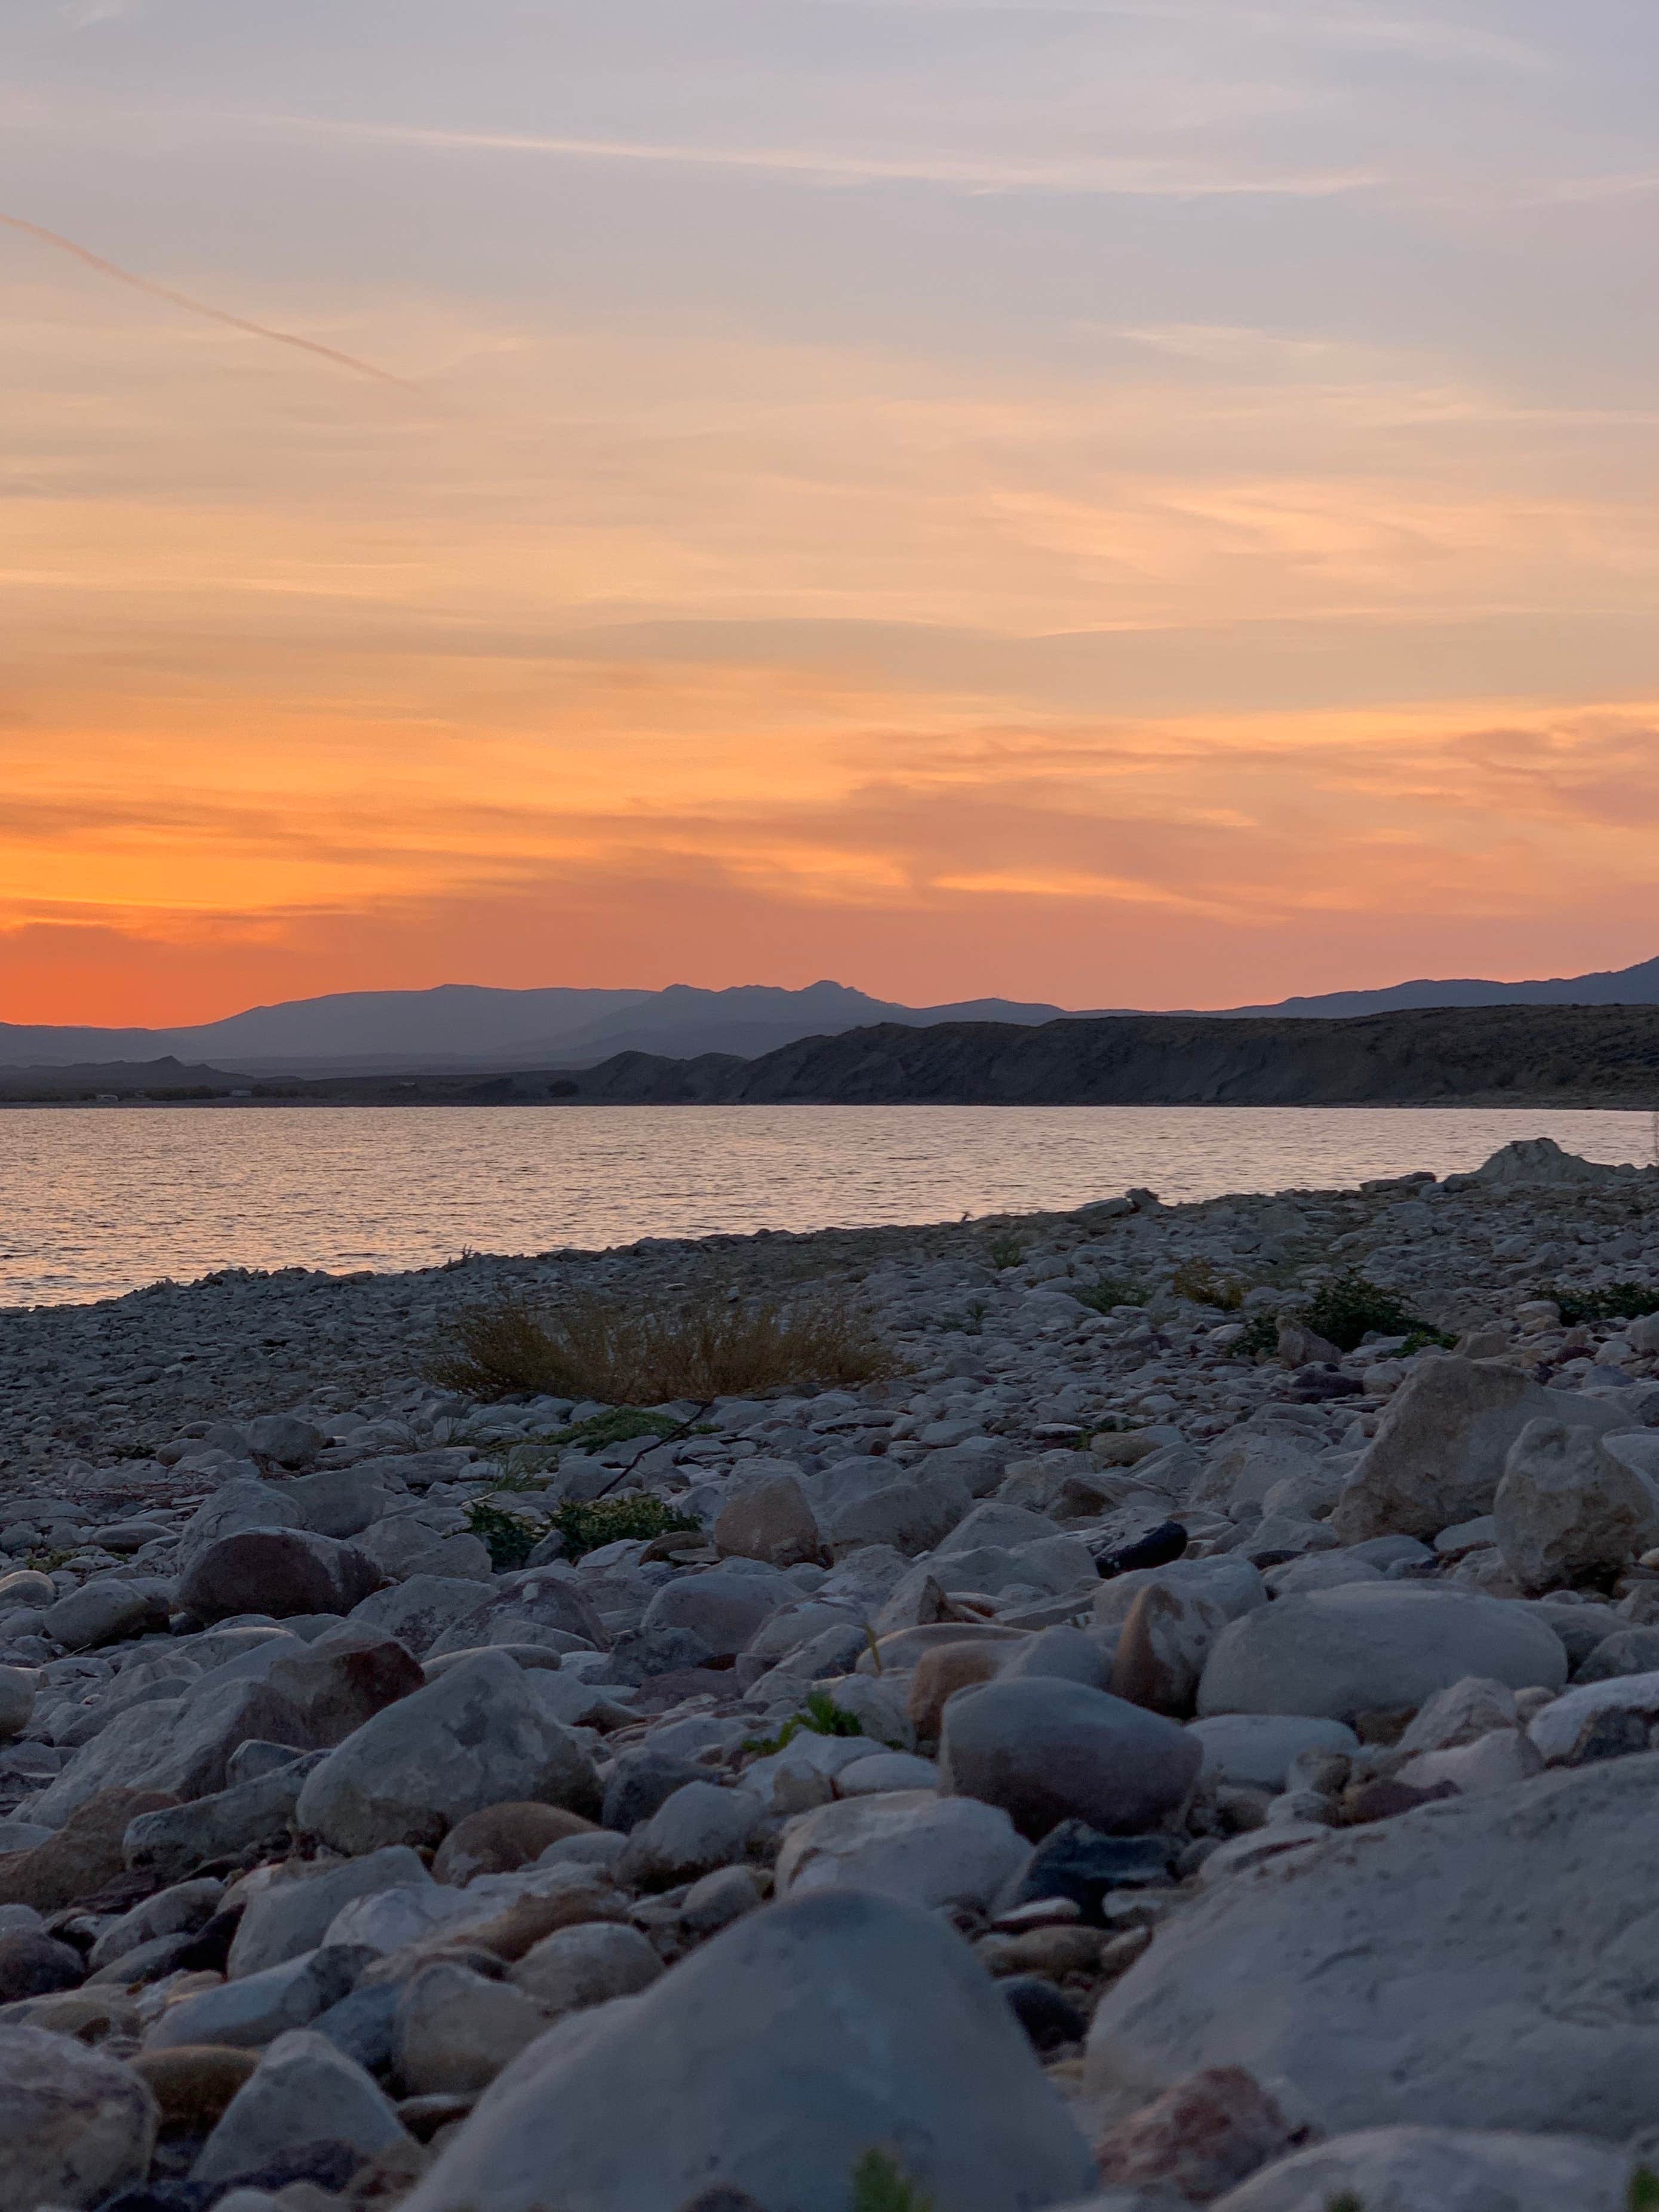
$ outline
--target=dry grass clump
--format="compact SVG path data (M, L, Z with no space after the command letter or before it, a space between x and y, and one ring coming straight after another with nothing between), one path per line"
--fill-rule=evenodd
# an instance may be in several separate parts
M547 1308L520 1294L504 1295L459 1315L427 1365L427 1374L440 1385L481 1400L544 1393L622 1406L744 1395L811 1385L856 1384L893 1375L900 1363L856 1302L836 1292L734 1302L722 1286L710 1286L666 1302L641 1303L590 1295L569 1297Z

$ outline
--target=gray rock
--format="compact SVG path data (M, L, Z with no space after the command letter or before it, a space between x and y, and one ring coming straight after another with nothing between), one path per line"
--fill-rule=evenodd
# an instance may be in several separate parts
M153 1589L112 1577L88 1583L59 1598L45 1610L40 1632L72 1651L94 1649L167 1626L167 1606Z
M298 1470L313 1464L324 1449L328 1440L317 1426L291 1414L259 1415L248 1423L246 1431L246 1449L258 1458L289 1470Z
M357 1536L408 1497L404 1486L387 1479L383 1464L369 1462L348 1468L325 1470L286 1485L283 1495L298 1512L298 1524L331 1539L343 1540Z
M1600 1641L1572 1675L1574 1686L1659 1670L1659 1626L1620 1630Z
M137 1705L82 1749L33 1804L33 1815L53 1826L107 1788L131 1784L172 1793L185 1801L211 1796L223 1790L228 1758L242 1742L254 1739L303 1742L303 1723L289 1702L262 1681L234 1679L219 1683L197 1683L187 1696Z
M1525 1593L1559 1588L1627 1565L1659 1538L1659 1494L1643 1477L1601 1447L1596 1434L1582 1425L1551 1418L1529 1421L1509 1451L1493 1506L1496 1540L1505 1565Z
M1226 1714L1191 1723L1188 1731L1200 1744L1203 1757L1202 1775L1231 1784L1280 1791L1285 1789L1290 1766L1303 1753L1310 1751L1351 1754L1359 1750L1358 1739L1346 1725L1334 1720L1278 1714Z
M417 1657L435 1652L449 1632L458 1632L460 1639L453 1648L466 1649L487 1641L487 1637L471 1632L480 1614L480 1590L477 1580L421 1574L371 1595L350 1610L351 1625L380 1631L402 1644Z
M852 2171L872 2145L893 2145L915 2190L953 2212L1036 2212L1090 2186L1091 2155L994 1985L953 1933L924 1914L870 1895L804 1898L744 1918L643 1995L564 2021L507 2069L404 2203L404 2212L529 2212L545 2204L551 2174L568 2212L676 2212L703 2191L722 2187L791 2212L846 2212ZM647 2128L637 2124L641 2082L674 2081Z
M1103 1628L1121 1626L1142 1589L1167 1588L1178 1594L1194 1592L1218 1606L1231 1621L1267 1606L1269 1595L1261 1572L1245 1559L1232 1554L1198 1559L1182 1559L1160 1568L1130 1570L1103 1583L1094 1604L1094 1622Z
M1218 2201L1213 2212L1324 2212L1342 2199L1376 2212L1627 2212L1632 2161L1628 2155L1582 2137L1396 2125L1364 2130L1305 2149L1253 2177Z
M301 1511L289 1495L288 1488L250 1479L226 1482L202 1504L180 1534L179 1558L182 1569L222 1536L251 1528L297 1528L303 1525Z
M1030 1851L1004 1811L971 1798L942 1799L931 1790L842 1800L804 1814L789 1824L776 1864L778 1892L806 1894L826 1889L853 1889L931 1909L961 1904L987 1910L1030 1858Z
M1287 2083L1297 2110L1328 2133L1395 2124L1574 2131L1618 2140L1652 2119L1651 2083L1659 2049L1643 1931L1651 1911L1647 1865L1659 1842L1659 1759L1650 1754L1557 1773L1490 1795L1434 1803L1392 1820L1349 1830L1230 1880L1161 1930L1152 1949L1102 1999L1089 2039L1090 2087L1125 2102L1153 2094L1199 2067L1241 2064L1262 2081Z
M1659 1671L1651 1674L1615 1677L1571 1689L1533 1717L1528 1727L1529 1738L1548 1763L1567 1758L1588 1723L1601 1714L1629 1713L1650 1724L1659 1721Z
M1331 1528L1344 1545L1395 1533L1430 1540L1444 1528L1491 1511L1508 1454L1529 1421L1561 1419L1598 1434L1621 1425L1618 1414L1589 1398L1543 1389L1512 1367L1497 1362L1474 1362L1449 1355L1419 1364L1389 1401L1375 1437L1361 1455L1330 1521Z
M404 2094L472 2094L486 2087L511 2061L545 2031L549 2020L540 2007L514 1988L482 1975L457 1960L436 1960L417 1971L397 1995L392 2063Z
M890 1462L876 1462L887 1474L881 1486L819 1513L820 1526L833 1556L839 1560L857 1549L872 1545L889 1546L909 1557L930 1550L949 1534L968 1508L967 1486L957 1476L893 1480Z
M182 1881L195 1867L255 1849L279 1850L287 1846L303 1781L325 1754L307 1753L236 1786L181 1805L140 1815L129 1825L124 1840L124 1856L130 1869L154 1874L165 1881Z
M375 1562L386 1577L398 1581L422 1575L464 1579L487 1584L493 1581L494 1569L489 1549L478 1537L461 1528L438 1534L422 1516L425 1509L415 1508L374 1522L358 1539L361 1550Z
M586 1815L599 1809L599 1792L591 1761L570 1732L542 1711L520 1671L504 1655L485 1651L422 1690L378 1713L333 1751L306 1780L295 1815L301 1828L349 1856L391 1844L437 1844L453 1822L491 1803L531 1800L552 1803Z
M349 1993L368 1955L338 1949L315 1950L253 1974L184 1997L171 2004L147 2036L147 2049L214 2044L258 2049L292 2029L306 2027Z
M215 1878L179 1882L139 1903L102 1930L88 1954L87 1964L94 1972L115 1962L155 1938L197 1931L216 1912L225 1885Z
M781 1573L753 1571L754 1563L744 1562L747 1572L728 1566L677 1578L665 1585L650 1601L641 1620L641 1631L680 1630L697 1637L712 1656L734 1659L772 1613L796 1599L799 1593Z
M1104 1692L1068 1680L1000 1680L958 1692L945 1707L939 1765L941 1795L974 1797L1004 1809L1021 1832L1034 1839L1071 1817L1108 1833L1133 1833L1155 1826L1182 1804L1196 1779L1202 1759L1200 1745L1175 1723Z
M407 1846L393 1845L340 1864L313 1866L296 1861L287 1878L271 1880L250 1898L230 1948L227 1972L234 1980L258 1973L318 1948L342 1907L356 1899L404 1887L434 1890L438 1886L416 1853Z
M325 1613L348 1613L386 1579L375 1562L359 1548L300 1528L255 1528L221 1536L191 1556L179 1583L179 1604L208 1622L255 1611L279 1619L287 1615Z
M1034 1677L1070 1680L1102 1691L1108 1686L1111 1662L1104 1644L1098 1638L1074 1627L1059 1626L1039 1631L1026 1642L1014 1647L999 1668L997 1680L1022 1680Z
M688 1759L657 1750L648 1741L617 1756L606 1776L600 1818L604 1827L626 1834L653 1816L673 1793L690 1783L712 1779L708 1769Z
M538 1942L509 1972L512 1985L537 2005L549 2019L644 1990L660 1977L664 1965L652 1944L638 1929L624 1923L596 1922L557 1931Z
M145 2177L157 2134L158 2108L149 2090L130 2068L70 2037L27 2027L3 2027L0 2032L0 2212L36 2212L39 2206L87 2208Z
M1560 1688L1566 1679L1565 1653L1553 1632L1516 1605L1472 1595L1388 1582L1355 1584L1279 1601L1225 1630L1211 1652L1199 1690L1200 1716L1238 1712L1299 1714L1352 1722L1363 1711L1419 1707L1436 1692L1470 1675L1491 1678L1512 1687Z
M20 1735L27 1728L35 1701L37 1677L32 1668L0 1665L0 1742Z
M689 1783L671 1795L649 1819L634 1829L617 1865L617 1879L629 1886L656 1891L689 1881L741 1858L763 1814L760 1800L744 1790L725 1790L705 1779Z
M392 2104L367 2072L319 2034L301 2030L285 2033L275 2041L248 2081L237 2092L208 2139L191 2172L193 2182L214 2182L258 2171L308 2142L344 2142L366 2160L395 2146L414 2148Z
M781 1569L800 1562L817 1561L823 1548L817 1520L796 1470L783 1462L750 1462L734 1476L713 1530L715 1549L722 1558L740 1557L763 1561Z

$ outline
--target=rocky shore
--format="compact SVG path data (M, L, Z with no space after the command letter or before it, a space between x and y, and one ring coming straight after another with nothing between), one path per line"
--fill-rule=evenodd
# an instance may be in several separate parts
M1543 1142L1510 1147L1475 1175L1165 1207L1146 1191L1030 1220L645 1244L380 1277L229 1273L89 1307L0 1314L0 2212L1025 2212L1613 2211L1659 2200L1659 2027L1651 1945L1659 1908L1659 1333L1657 1171L1590 1167ZM899 1372L857 1387L632 1409L542 1396L483 1404L426 1379L447 1323L492 1298L592 1294L659 1304L716 1277L735 1299L852 1291L896 1351ZM662 1530L592 1543L566 1510L620 1498Z

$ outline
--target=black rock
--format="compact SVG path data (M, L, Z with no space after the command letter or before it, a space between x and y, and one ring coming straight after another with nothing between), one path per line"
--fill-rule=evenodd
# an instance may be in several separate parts
M1074 1819L1061 1822L1038 1844L1020 1884L1016 1902L1021 1904L1060 1897L1073 1901L1090 1924L1101 1926L1103 1900L1111 1889L1170 1886L1174 1879L1172 1869L1178 1839L1160 1835L1109 1837Z
M1635 1711L1612 1709L1591 1715L1584 1723L1571 1750L1559 1764L1575 1767L1642 1753L1649 1748L1649 1723Z
M172 1971L223 1972L227 1966L229 1949L246 1908L240 1905L214 1915L190 1940L172 1961Z
M604 1793L601 1819L603 1827L626 1834L654 1814L672 1795L690 1782L709 1780L709 1769L642 1746L622 1754L612 1765Z
M1103 1578L1111 1578L1125 1571L1166 1565L1183 1557L1189 1540L1184 1525L1170 1520L1158 1526L1132 1541L1101 1555L1096 1564Z
M374 2072L390 2064L394 2052L396 2013L402 1991L400 1984L361 1986L312 2021L311 2027L368 2071Z
M1082 2041L1088 2027L1084 2015L1053 1984L1036 1974L1011 1977L999 1983L1000 1990L1036 2051L1048 2052L1062 2045Z
M70 1945L39 1932L27 1931L0 1936L0 2002L9 2002L77 1988L85 1978L86 1967L82 1954Z
M1290 1395L1292 1402L1312 1403L1336 1400L1362 1395L1364 1386L1359 1378L1335 1367L1311 1365L1298 1370Z

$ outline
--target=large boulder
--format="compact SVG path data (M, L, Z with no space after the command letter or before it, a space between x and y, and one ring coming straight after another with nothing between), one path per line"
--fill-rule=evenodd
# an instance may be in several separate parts
M338 1744L377 1712L425 1686L423 1669L409 1650L394 1638L351 1623L331 1632L298 1652L287 1652L272 1662L264 1674L267 1686L290 1701L304 1724L307 1748L328 1748Z
M697 1637L713 1656L734 1659L769 1616L799 1596L798 1589L782 1573L745 1561L674 1579L655 1594L642 1616L641 1631L681 1630Z
M182 1530L179 1540L180 1568L185 1568L221 1538L240 1530L304 1527L304 1514L291 1495L291 1486L270 1484L250 1476L225 1483L205 1499Z
M490 1607L481 1603L481 1586L476 1579L422 1573L379 1591L362 1601L351 1613L351 1626L380 1632L398 1641L418 1657L428 1656L453 1631L457 1636L453 1649L470 1650L489 1640L486 1633L478 1632L478 1623L487 1620Z
M193 1683L185 1696L136 1705L78 1751L34 1802L32 1813L47 1825L54 1825L106 1790L127 1784L162 1790L186 1802L225 1790L230 1757L244 1743L253 1740L308 1749L305 1723L291 1701L263 1680L234 1677Z
M1617 1412L1589 1397L1546 1389L1507 1364L1449 1357L1430 1358L1418 1365L1391 1398L1374 1437L1357 1462L1328 1524L1341 1543L1348 1546L1384 1534L1402 1534L1429 1540L1443 1530L1491 1511L1509 1452L1529 1421L1561 1419L1597 1435L1622 1425Z
M1647 1935L1654 1917L1649 1866L1659 1845L1659 1758L1648 1754L1555 1773L1490 1795L1445 1801L1314 1844L1225 1879L1192 1910L1164 1925L1150 1951L1102 1999L1090 2035L1088 2072L1092 2092L1133 2106L1202 2067L1242 2065L1263 2082L1288 2085L1297 2111L1326 2133L1397 2124L1584 2133L1618 2141L1651 2121L1659 2045Z
M1630 2155L1582 2137L1411 2126L1367 2130L1303 2150L1258 2173L1219 2200L1213 2212L1326 2212L1343 2203L1371 2212L1629 2212L1633 2162Z
M799 1563L818 1561L823 1547L817 1521L797 1471L786 1462L767 1462L744 1466L728 1488L714 1529L714 1547L721 1558L739 1557L759 1560L781 1569Z
M391 2102L368 2074L321 2033L301 2028L276 2039L257 2069L226 2108L191 2170L194 2182L217 2183L257 2171L307 2142L345 2142L363 2161L396 2148L415 2149Z
M437 1844L454 1822L487 1806L514 1799L556 1803L585 1814L599 1811L600 1797L592 1762L570 1731L544 1715L518 1666L503 1653L483 1651L459 1663L431 1685L378 1713L330 1753L306 1779L295 1816L301 1828L347 1856L392 1844Z
M1094 2172L1087 2147L1038 2066L1010 2009L958 1937L929 1914L868 1894L801 1898L744 1917L640 1996L574 2016L535 2043L494 2083L404 2203L404 2212L538 2212L553 2188L562 2212L678 2212L692 2200L725 2191L790 2212L848 2212L854 2172L872 2148L888 2148L919 2196L953 2212L1034 2212L1086 2191ZM640 2125L641 2084L674 2083Z
M358 1547L299 1528L255 1528L218 1537L194 1556L179 1579L179 1605L209 1622L246 1613L262 1613L279 1619L304 1614L346 1613L380 1587L385 1578L378 1565Z
M242 1978L289 1961L319 1947L336 1917L348 1903L404 1886L426 1889L437 1887L416 1852L406 1846L392 1846L357 1859L318 1866L295 1862L288 1877L269 1881L249 1898L229 1949L226 1972L231 1978Z
M167 1603L154 1588L113 1577L75 1589L46 1608L40 1632L71 1651L90 1650L166 1627L168 1617Z
M1636 1471L1605 1448L1594 1431L1556 1419L1528 1422L1508 1454L1493 1508L1497 1541L1508 1569L1525 1592L1539 1592L1616 1571L1659 1540L1659 1492Z
M299 1516L298 1524L331 1539L345 1540L360 1534L408 1497L403 1484L388 1480L382 1466L371 1462L346 1468L325 1470L287 1484L281 1494Z
M933 1790L901 1790L826 1804L793 1820L786 1831L775 1877L781 1893L804 1894L827 1889L855 1889L930 1909L962 1905L987 1910L1029 1861L1030 1852L1005 1812L972 1799L939 1799Z
M39 2206L82 2208L93 2205L145 2176L158 2130L158 2106L150 2090L129 2067L66 2036L26 2027L3 2027L0 2033L0 2212L36 2212Z
M1000 1680L960 1692L944 1708L939 1757L939 1790L945 1796L966 1796L1003 1808L1023 1834L1036 1839L1063 1820L1076 1818L1107 1833L1133 1833L1154 1826L1181 1805L1198 1777L1202 1757L1200 1744L1173 1722L1106 1692L1068 1680L1031 1678Z
M1548 1626L1518 1605L1473 1594L1386 1582L1357 1583L1282 1599L1231 1625L1218 1639L1206 1664L1197 1698L1199 1714L1265 1713L1305 1715L1351 1723L1361 1711L1417 1708L1435 1693L1468 1676L1487 1677L1514 1689L1535 1686L1559 1690L1567 1678L1566 1652Z
M131 1822L173 1805L172 1793L117 1786L88 1799L67 1817L58 1833L25 1850L0 1856L0 1906L22 1904L42 1914L54 1913L105 1888L125 1871L124 1838Z

